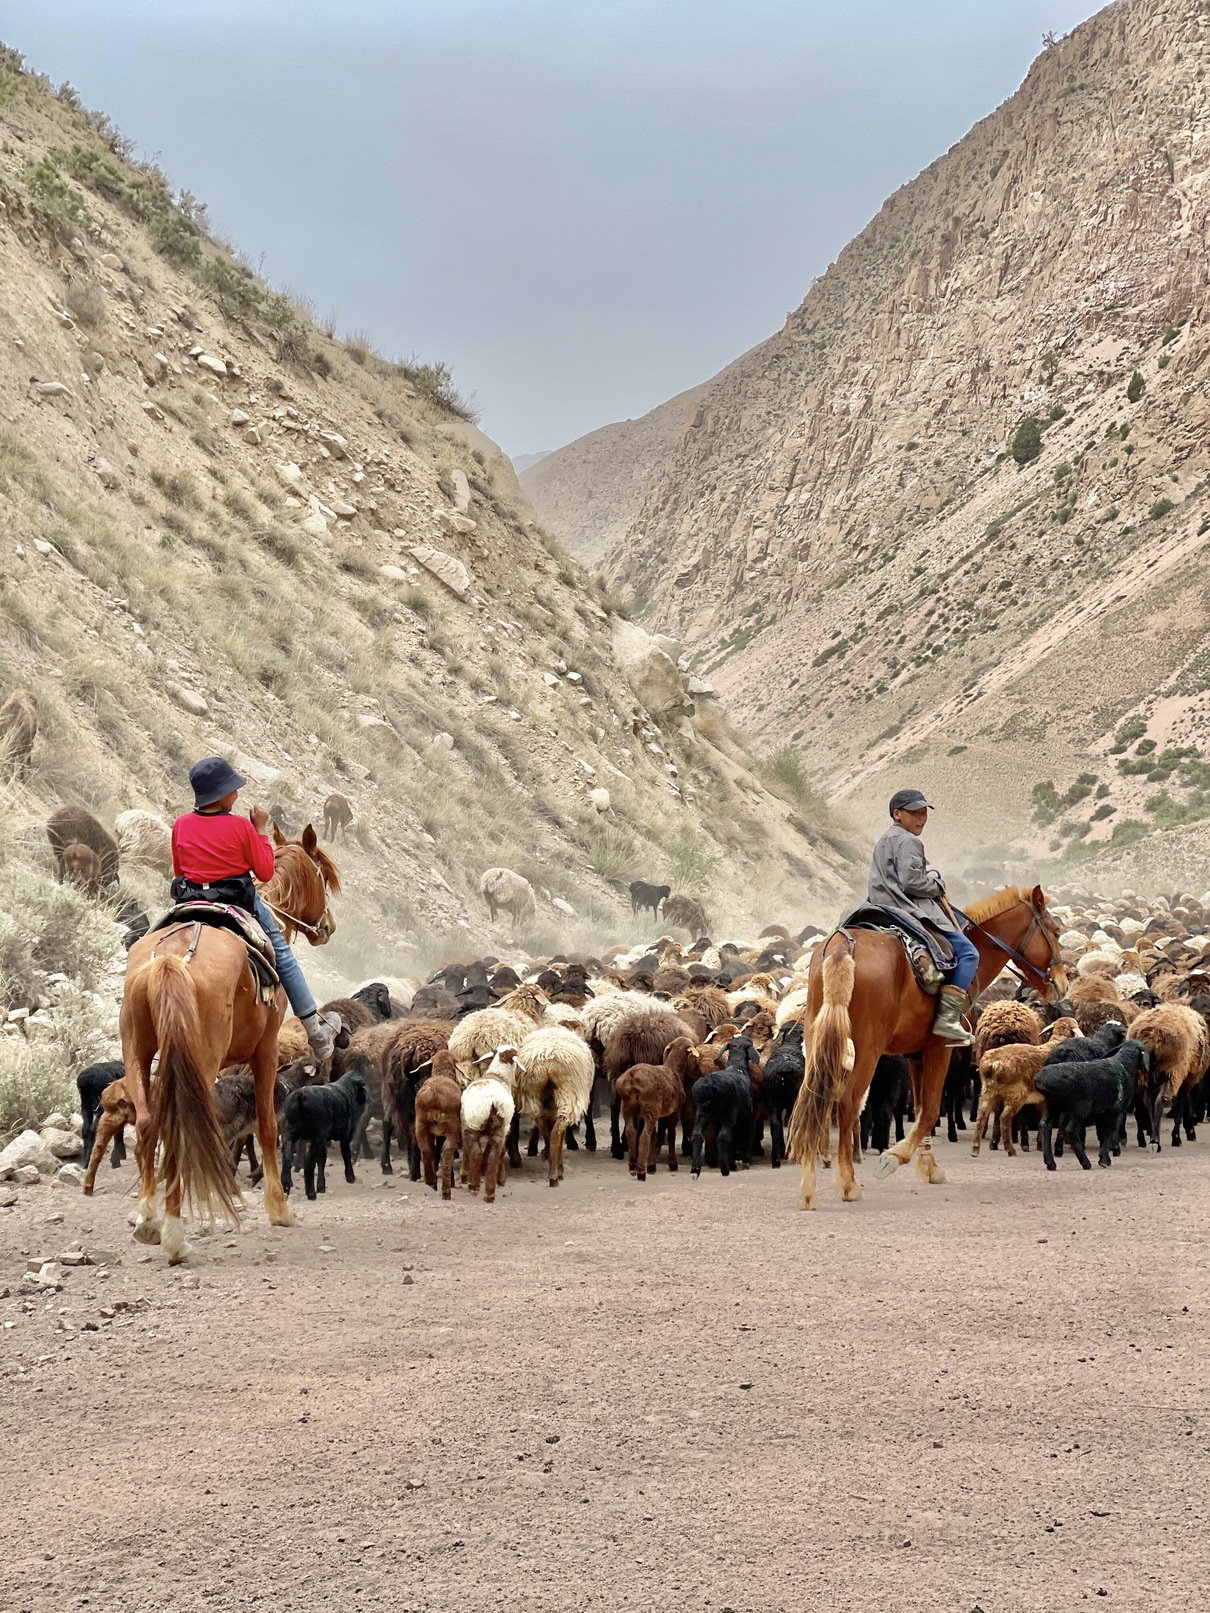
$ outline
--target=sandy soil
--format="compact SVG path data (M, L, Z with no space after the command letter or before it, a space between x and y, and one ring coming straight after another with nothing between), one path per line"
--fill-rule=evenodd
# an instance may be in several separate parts
M189 1268L172 1270L129 1240L123 1169L91 1203L62 1189L28 1188L0 1217L0 1291L17 1285L28 1254L52 1255L74 1241L119 1252L120 1265L74 1270L50 1305L3 1300L0 1478L7 1538L0 1610L217 1608L567 1611L635 1606L761 1613L814 1609L1012 1613L1102 1602L1138 1613L1204 1608L1210 1565L1205 1526L1207 1278L1204 1267L1210 1150L1204 1143L1083 1175L1069 1158L1048 1178L1035 1154L1012 1161L939 1144L951 1182L928 1189L908 1170L879 1183L866 1165L864 1204L826 1203L813 1217L796 1212L790 1170L632 1181L608 1156L570 1155L565 1185L551 1192L531 1162L493 1210L457 1194L450 1205L366 1166L356 1187L337 1179L294 1229L271 1232L256 1205L243 1235L208 1239ZM142 1297L149 1309L101 1313Z

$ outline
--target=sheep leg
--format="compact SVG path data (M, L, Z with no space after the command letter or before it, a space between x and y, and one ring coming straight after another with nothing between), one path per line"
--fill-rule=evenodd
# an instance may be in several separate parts
M638 1152L639 1144L637 1119L633 1111L627 1110L625 1114L625 1135L629 1173L636 1176L638 1169Z
M119 1168L126 1158L126 1150L124 1138L124 1128L119 1128L114 1137L111 1159L111 1168Z
M96 1129L96 1134L82 1186L82 1192L89 1196L93 1195L96 1172L104 1156L111 1137L116 1134L120 1136L125 1120L124 1112L109 1113L103 1111Z
M485 1161L486 1139L481 1132L463 1130L462 1181L472 1195L478 1195ZM492 1185L490 1176L488 1186Z
M1163 1086L1156 1089L1151 1095L1149 1126L1151 1137L1150 1148L1153 1153L1159 1153L1161 1149L1161 1132L1164 1108Z
M652 1137L652 1124L650 1116L646 1114L637 1117L632 1113L627 1116L626 1133L628 1146L630 1150L630 1169L640 1182L646 1180Z
M677 1115L675 1111L667 1120L666 1131L666 1137L668 1157L668 1168L670 1172L677 1172L679 1168L677 1154Z
M566 1138L566 1147L571 1151L579 1151L579 1142L577 1136L576 1125L567 1127Z
M539 1127L537 1123L532 1126L527 1151L527 1157L532 1158L537 1156L539 1144Z
M480 1149L484 1179L484 1202L488 1204L494 1203L498 1183L503 1181L503 1172L506 1168L504 1157L503 1139L496 1135L489 1135Z
M250 1170L252 1186L258 1186L264 1176L264 1170L257 1155L253 1138L250 1133L245 1140L245 1144Z
M431 1132L426 1122L417 1122L415 1134L422 1161L423 1177L426 1186L434 1190L437 1186L436 1171L436 1160Z
M620 1110L620 1100L615 1090L611 1096L611 1149L612 1157L619 1160L626 1157L625 1147L621 1139L619 1126Z
M263 1203L270 1225L289 1226L294 1223L293 1213L287 1205L278 1163L277 1076L276 1037L265 1035L254 1051L249 1061L254 1080L256 1119L256 1128L261 1148L263 1179Z
M771 1166L775 1169L780 1168L782 1161L785 1157L785 1147L782 1115L780 1105L770 1111L769 1118L770 1128ZM866 1139L863 1137L863 1146L866 1146Z
M355 1145L356 1157L360 1159L372 1159L373 1153L369 1143L368 1134L369 1126L372 1119L371 1107L368 1102L358 1123L355 1134Z
M283 1134L281 1144L280 1177L284 1195L288 1196L292 1186L292 1172L295 1162L295 1151L297 1144L297 1140L287 1127Z
M385 1111L382 1123L382 1139L380 1161L381 1172L385 1175L394 1175L391 1157L392 1125L389 1115Z
M691 1143L691 1173L695 1179L701 1176L705 1138L705 1119L700 1106L697 1111Z
M1052 1119L1048 1109L1042 1113L1040 1127L1040 1136L1045 1168L1050 1171L1058 1170L1052 1146Z
M987 1085L983 1085L976 1120L971 1152L973 1157L978 1157L993 1107L991 1094Z
M316 1167L319 1160L323 1158L323 1151L316 1138L312 1138L309 1143L304 1164L304 1177L305 1193L308 1200L315 1200L317 1196L316 1179Z
M509 1128L507 1150L508 1164L513 1168L519 1170L523 1167L518 1144L520 1124L520 1114L518 1110L514 1115Z
M1012 1136L1012 1126L1017 1112L1017 1108L1012 1099L1006 1098L1001 1108L999 1120L1000 1138L1005 1152L1008 1157L1016 1157L1016 1151L1013 1145Z
M345 1172L345 1179L347 1183L355 1183L356 1179L353 1163L352 1152L348 1138L342 1136L339 1141Z
M593 1108L591 1102L589 1108L586 1112L584 1119L584 1147L587 1152L595 1153L597 1148L597 1142L593 1118Z
M556 1119L551 1128L548 1141L549 1163L549 1183L551 1187L557 1186L563 1177L563 1148L566 1124L562 1119Z
M1084 1125L1079 1123L1074 1118L1066 1125L1066 1132L1082 1170L1091 1170L1091 1163L1085 1150L1084 1141Z
M452 1195L453 1174L455 1154L461 1139L457 1132L452 1132L445 1137L441 1161L441 1195L444 1200L449 1200Z
M1118 1135L1118 1117L1115 1113L1108 1116L1098 1116L1095 1123L1099 1145L1098 1164L1100 1168L1110 1168L1112 1164L1111 1147Z

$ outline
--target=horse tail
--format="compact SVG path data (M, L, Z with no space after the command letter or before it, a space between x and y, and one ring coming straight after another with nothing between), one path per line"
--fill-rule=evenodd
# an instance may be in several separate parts
M143 979L146 1001L155 1029L159 1055L158 1068L150 1083L149 1104L151 1128L150 1146L163 1145L163 1177L169 1189L175 1181L192 1212L204 1219L237 1223L241 1203L235 1180L231 1153L225 1142L212 1099L211 1088L201 1069L196 1051L202 1039L196 985L183 960L171 954L152 959Z
M811 1026L804 1077L791 1114L788 1137L788 1156L797 1163L808 1164L827 1151L833 1106L838 1100L854 1062L849 1010L855 983L855 961L849 950L839 954L825 953L822 965L823 1003Z

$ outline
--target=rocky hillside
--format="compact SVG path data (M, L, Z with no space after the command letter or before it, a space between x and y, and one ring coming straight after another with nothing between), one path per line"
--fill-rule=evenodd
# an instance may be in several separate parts
M1019 92L894 197L819 281L777 334L713 381L690 429L677 434L630 533L611 549L609 573L694 650L697 669L716 683L765 747L799 746L820 778L874 822L890 786L922 782L957 829L949 851L996 858L1010 838L1032 857L1113 858L1157 828L1201 822L1210 812L1210 618L1204 580L1210 521L1210 328L1206 325L1210 179L1210 16L1199 0L1121 0L1043 52ZM1187 832L1205 862L1210 836Z
M83 802L104 819L131 805L171 814L186 805L185 769L196 756L221 750L253 781L252 795L306 822L333 789L350 798L355 826L339 852L348 891L328 961L347 974L407 969L437 950L490 937L476 885L485 867L505 863L531 878L540 899L533 946L608 936L630 920L624 885L637 876L703 890L722 920L801 919L833 907L848 875L845 855L797 820L794 788L756 778L715 702L688 694L688 680L642 631L610 617L580 568L535 521L505 457L471 424L443 367L396 364L314 325L307 306L270 290L206 230L204 211L153 168L135 163L113 127L3 53L0 72L0 693L24 684L37 695L43 720L30 775L6 791L7 844L39 846L48 809Z
M682 393L638 419L615 423L583 436L520 472L521 487L540 517L584 564L594 564L626 537L681 440L697 423L705 387L698 387Z

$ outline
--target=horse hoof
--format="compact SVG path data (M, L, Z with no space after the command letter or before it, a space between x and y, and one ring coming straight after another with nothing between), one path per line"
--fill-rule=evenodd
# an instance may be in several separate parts
M844 1187L842 1191L842 1200L845 1202L857 1202L862 1200L863 1195L860 1186L855 1182Z
M816 1195L812 1194L810 1195L801 1195L798 1201L798 1208L803 1211L815 1211L818 1207L818 1201Z
M884 1179L894 1174L903 1162L894 1152L887 1151L882 1153L879 1157L876 1168L876 1177Z
M156 1245L161 1242L161 1234L159 1224L149 1219L140 1218L136 1223L133 1230L133 1236L135 1240L143 1244Z

